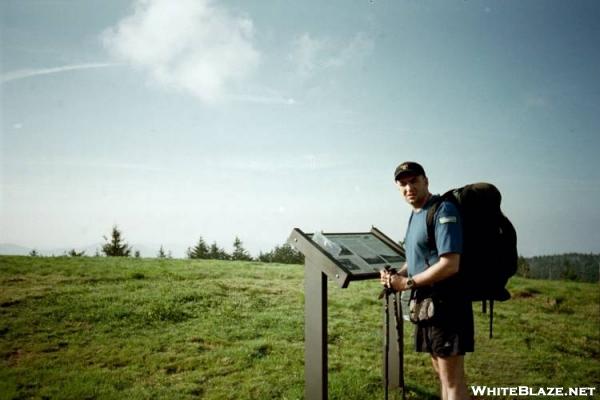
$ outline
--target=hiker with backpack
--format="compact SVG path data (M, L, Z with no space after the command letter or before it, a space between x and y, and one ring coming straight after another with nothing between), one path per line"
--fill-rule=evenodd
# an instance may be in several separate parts
M463 232L461 215L456 205L430 193L428 179L422 166L415 162L404 162L397 167L394 175L396 184L405 199L413 209L405 236L406 265L395 274L385 270L381 271L381 283L386 287L399 292L411 290L410 318L415 324L415 346L417 352L426 352L430 354L433 367L440 380L442 400L464 400L468 398L464 369L464 354L474 350L474 331L471 301L466 295L457 278L463 250ZM435 205L436 209L433 215L433 238L429 237L427 219L429 209Z

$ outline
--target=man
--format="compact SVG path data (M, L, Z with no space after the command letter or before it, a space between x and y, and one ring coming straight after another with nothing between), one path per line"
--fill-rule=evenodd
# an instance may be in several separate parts
M455 206L448 202L441 203L435 215L435 237L436 249L431 249L428 244L426 220L428 208L438 199L429 192L428 179L422 166L414 162L404 162L397 167L394 175L396 184L405 199L413 209L405 237L406 265L396 274L390 274L386 271L381 271L381 283L397 291L415 290L417 294L431 294L435 299L434 316L431 320L418 322L415 328L415 339L416 351L430 353L433 367L440 380L442 400L463 400L468 399L464 370L464 353L474 351L473 316L471 302L462 297L454 275L458 272L462 247L462 230L460 216Z

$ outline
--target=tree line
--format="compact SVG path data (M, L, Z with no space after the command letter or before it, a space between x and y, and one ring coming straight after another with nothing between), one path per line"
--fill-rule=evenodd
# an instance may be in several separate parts
M529 278L537 279L560 280L567 280L587 282L598 282L600 279L600 254L566 253L568 254L539 256L527 258L523 257L519 257L518 270L518 275Z
M188 247L186 254L187 258L192 259L230 260L241 261L257 261L271 263L304 264L304 258L302 254L287 244L276 246L271 251L264 253L261 251L257 258L253 258L248 251L244 248L243 243L240 238L236 236L233 243L233 251L229 253L219 246L216 241L209 245L207 243L201 235L195 246ZM116 225L112 229L110 237L102 236L105 242L100 249L105 256L116 257L132 257L140 258L140 251L135 251L132 256L132 248L125 240L122 233ZM162 244L156 256L158 258L172 258L170 250L166 252ZM73 249L65 254L72 257L80 257L85 256L85 252L78 252ZM35 256L39 255L36 250L32 250L29 256ZM98 250L94 256L100 256Z
M557 280L568 280L590 282L600 282L600 254L566 253L568 254L528 257L519 256L517 275L527 278ZM188 248L186 252L187 258L192 259L230 260L241 261L256 261L270 263L304 264L304 256L288 244L277 246L265 253L261 251L255 259L244 247L240 238L236 236L233 243L233 250L230 254L214 241L209 245L201 235L196 244ZM118 257L132 257L140 258L140 252L136 250L132 255L132 248L126 243L120 230L115 224L112 229L110 237L103 236L105 242L102 246L101 251L105 256ZM162 244L156 256L156 258L171 258L171 252L164 249ZM73 249L64 254L73 257L85 256L85 252ZM32 256L39 256L38 252L34 249L28 254ZM101 256L97 250L95 256Z

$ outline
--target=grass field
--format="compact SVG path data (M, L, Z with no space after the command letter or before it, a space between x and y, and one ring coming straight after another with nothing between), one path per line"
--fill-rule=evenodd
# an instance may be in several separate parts
M303 270L302 266L220 261L105 258L54 258L1 256L0 261L0 399L302 399L304 387L304 315ZM496 305L494 339L487 339L487 318L476 305L476 352L466 358L469 384L493 386L527 386L600 387L600 288L599 284L513 279L508 286L514 299ZM329 284L330 399L383 399L381 363L382 315L378 281L354 282L345 290ZM412 327L405 323L408 399L437 399L437 388L427 356L412 352Z

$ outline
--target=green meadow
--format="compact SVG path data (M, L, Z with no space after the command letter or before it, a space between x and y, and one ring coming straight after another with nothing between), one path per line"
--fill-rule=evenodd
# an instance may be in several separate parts
M61 257L54 258L0 256L0 399L302 399L304 390L304 301L303 266L203 260ZM474 304L476 323L476 352L465 357L469 384L490 386L575 387L594 387L600 390L600 288L598 284L513 278L508 286L514 298L495 307L494 339L488 339L488 317ZM329 398L334 399L383 399L382 374L382 303L377 298L380 288L377 281L352 282L346 290L329 285ZM408 399L436 399L438 389L428 358L412 351L412 326L405 324L405 366Z

